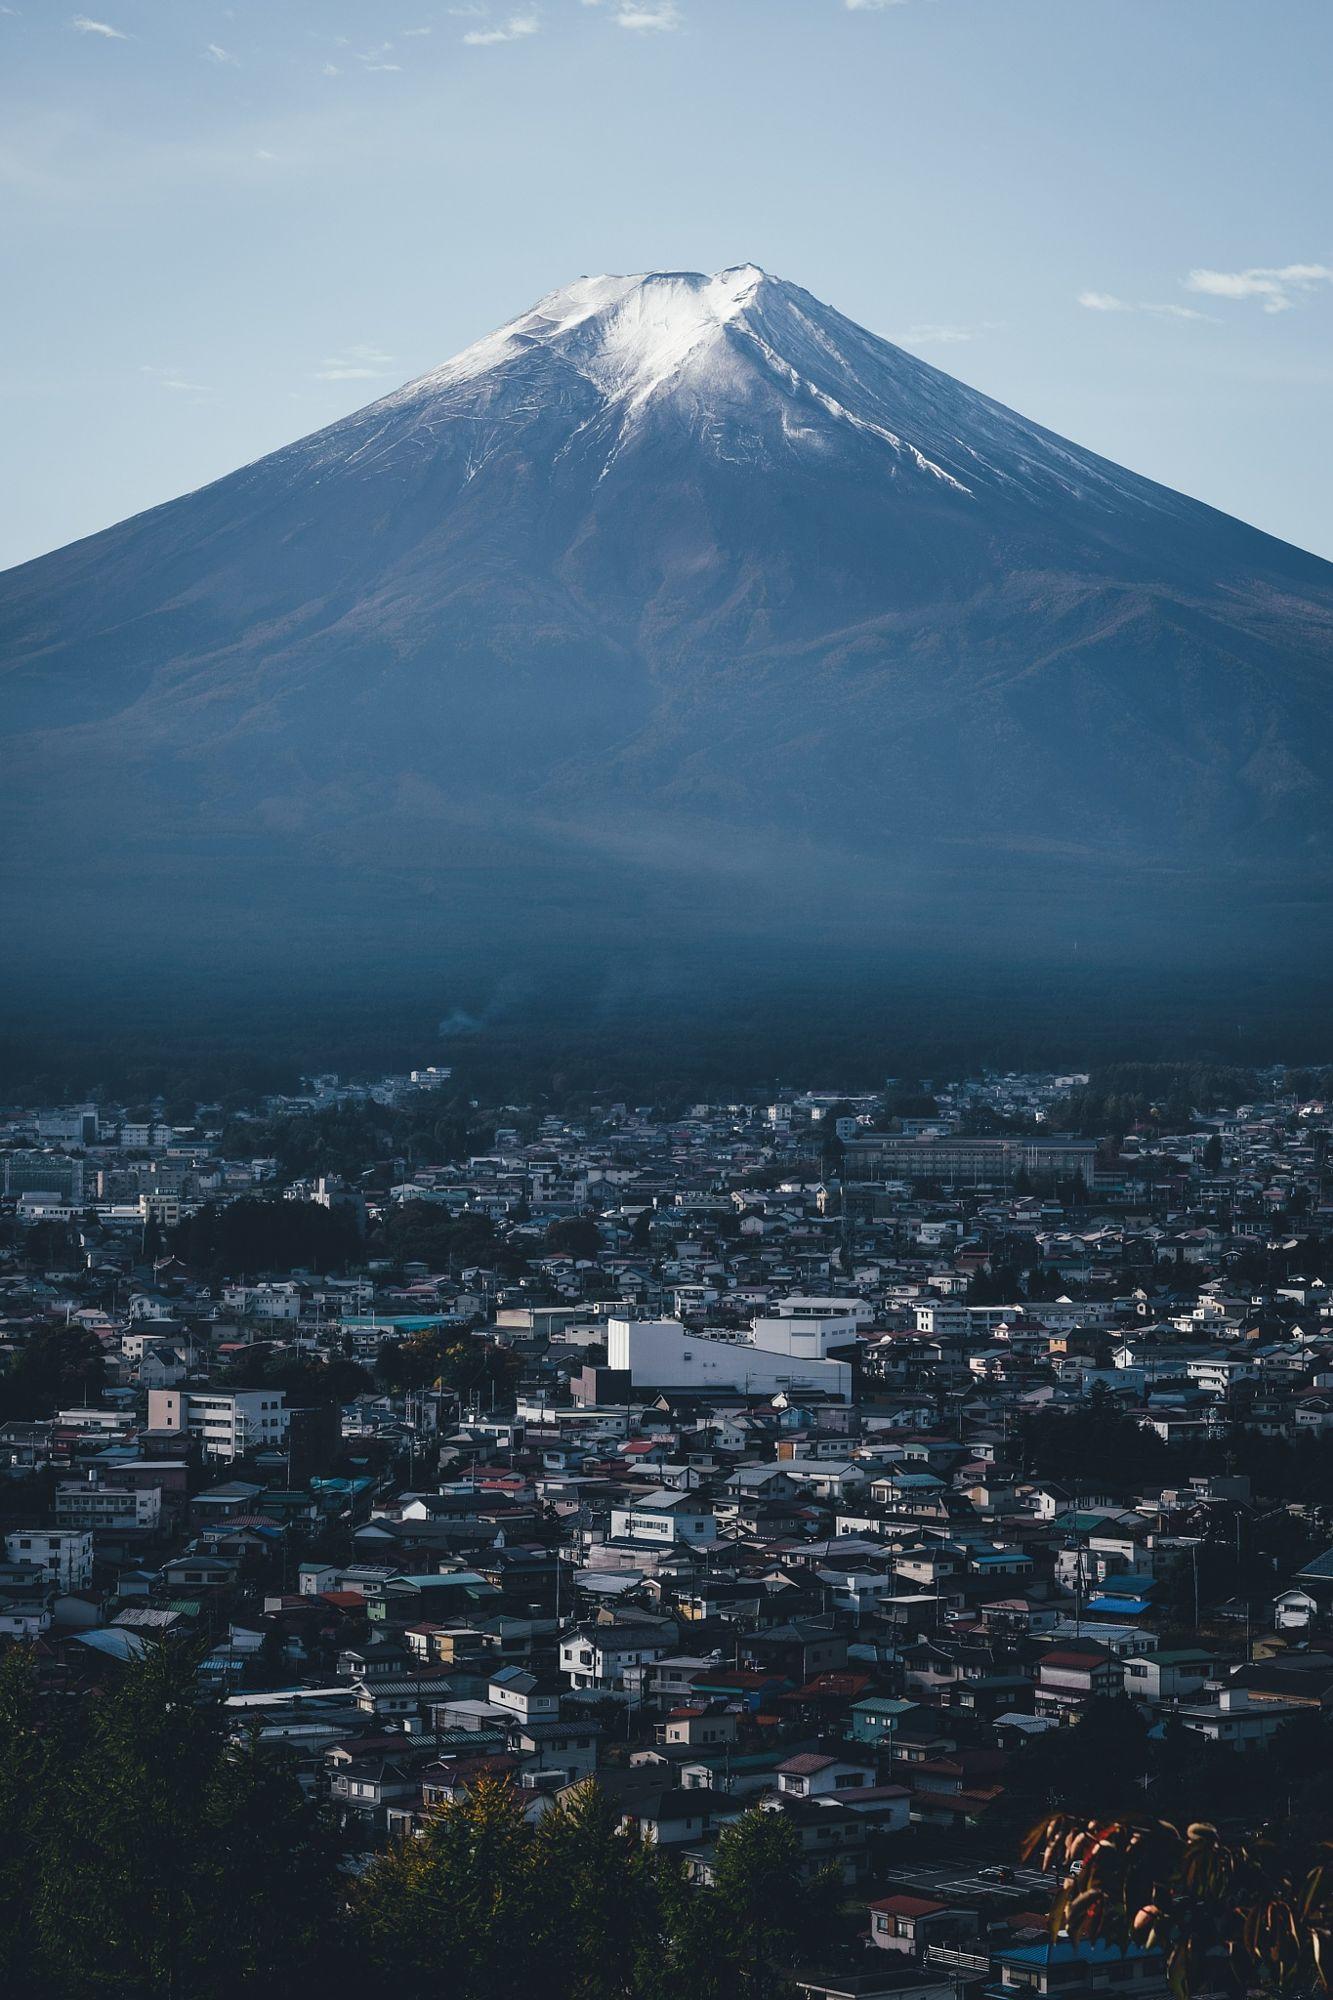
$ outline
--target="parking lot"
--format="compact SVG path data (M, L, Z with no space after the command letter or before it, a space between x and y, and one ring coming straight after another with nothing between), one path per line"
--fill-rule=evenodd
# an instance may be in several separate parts
M1020 1908L1029 1903L1042 1907L1055 1892L1057 1877L1024 1867L1012 1867L1010 1881L1002 1882L983 1875L978 1867L964 1864L894 1864L891 1869L892 1887L945 1902L956 1899L975 1898L980 1892L1007 1901Z

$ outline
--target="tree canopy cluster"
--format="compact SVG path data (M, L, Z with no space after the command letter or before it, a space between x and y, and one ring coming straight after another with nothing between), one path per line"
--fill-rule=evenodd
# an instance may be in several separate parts
M1235 1106L1258 1095L1258 1081L1252 1070L1222 1063L1199 1061L1190 1063L1116 1062L1092 1069L1085 1089L1072 1093L1052 1118L1052 1123L1094 1138L1110 1133L1120 1138L1135 1125L1146 1124L1170 1131L1188 1130L1196 1113Z
M97 1336L79 1323L49 1325L32 1331L0 1367L0 1422L41 1420L59 1408L99 1403L105 1380L107 1362Z
M183 1651L152 1647L109 1694L78 1697L40 1695L32 1657L15 1648L0 1658L0 1989L35 2000L61 1995L68 2000L245 2000L335 1966L342 1895L336 1843L318 1808L302 1792L285 1752L229 1742L218 1705L200 1700L194 1659Z
M495 1120L481 1116L466 1098L431 1090L403 1108L370 1102L341 1104L316 1111L294 1111L263 1119L247 1119L226 1128L224 1146L240 1155L275 1156L286 1175L358 1175L372 1162L447 1163L488 1149L494 1138Z
M171 1252L193 1269L229 1276L266 1271L316 1270L322 1273L339 1271L363 1255L355 1222L347 1210L296 1200L255 1197L220 1205L209 1203L183 1220L169 1234Z
M1274 1503L1303 1502L1317 1509L1333 1509L1333 1436L1311 1436L1292 1439L1269 1436L1244 1421L1244 1398L1238 1398L1237 1419L1212 1439L1169 1446L1108 1390L1098 1383L1082 1403L1066 1412L1039 1411L1022 1419L1018 1438L1021 1464L1025 1473L1069 1483L1106 1482L1114 1492L1128 1492L1148 1481L1185 1484L1192 1474L1233 1473L1249 1477L1255 1498Z
M485 1781L433 1818L422 1838L396 1845L368 1871L352 1903L373 1992L409 2000L612 2000L768 2000L785 1986L789 1968L824 1947L836 1909L838 1886L829 1875L805 1879L794 1825L780 1813L749 1811L720 1836L712 1886L689 1888L675 1859L619 1827L619 1812L593 1783L528 1825L519 1796L508 1784Z
M832 1875L806 1876L794 1824L782 1813L749 1811L720 1836L711 1887L688 1887L676 1859L621 1826L619 1810L591 1783L529 1822L522 1795L506 1782L483 1779L433 1816L420 1836L391 1844L359 1875L346 1868L333 1815L304 1790L284 1748L232 1740L223 1708L199 1692L195 1657L186 1649L152 1646L110 1689L81 1696L40 1692L32 1656L16 1648L0 1657L0 1990L42 2000L259 2000L300 1985L340 2000L702 2000L773 2000L791 1967L823 1949L840 1894Z

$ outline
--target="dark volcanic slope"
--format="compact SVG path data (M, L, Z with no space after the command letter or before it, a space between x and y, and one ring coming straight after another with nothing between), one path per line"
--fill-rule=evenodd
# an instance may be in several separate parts
M495 921L520 878L564 912L652 885L698 913L746 885L863 913L911 878L962 925L1009 890L1040 897L1053 879L1113 882L1132 898L1169 880L1253 900L1319 897L1333 870L1326 769L1333 719L1333 568L1060 440L852 324L802 291L748 268L719 275L584 279L419 383L210 487L0 577L0 836L29 911L94 885L99 910L138 920L143 894L178 893L184 869L211 894L265 906L265 871L372 923L388 882L431 882L446 922L483 903ZM34 888L31 839L40 826L42 867Z

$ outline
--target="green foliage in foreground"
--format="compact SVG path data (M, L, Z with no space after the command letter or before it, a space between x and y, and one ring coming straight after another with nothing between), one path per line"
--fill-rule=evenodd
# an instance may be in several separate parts
M523 1819L521 1794L505 1784L482 1781L469 1797L442 1810L421 1838L400 1844L374 1865L355 1895L353 1910L370 1973L370 1992L411 2000L679 2000L766 2000L786 1988L788 1970L824 1944L836 1909L838 1881L828 1873L804 1880L795 1826L778 1812L749 1811L718 1839L714 1887L695 1890L685 1884L677 1860L618 1828L616 1811L592 1783L530 1825Z
M335 1943L341 1900L336 1846L318 1809L302 1795L284 1752L229 1741L218 1705L199 1701L194 1659L181 1650L154 1647L111 1693L41 1696L31 1656L13 1649L0 1660L0 1989L29 1996L97 2000L104 1996L165 1996L209 2000L274 1993L287 1980L319 1969Z
M822 1948L840 1893L832 1877L804 1878L795 1826L781 1813L748 1812L719 1838L715 1887L688 1888L676 1860L619 1827L616 1809L590 1784L530 1824L514 1787L486 1781L432 1818L423 1835L392 1846L359 1872L348 1864L328 1813L303 1792L285 1750L230 1740L222 1707L199 1695L194 1659L182 1649L154 1648L107 1692L41 1694L32 1657L17 1649L0 1657L0 1991L40 2000L253 2000L306 1986L328 2000L557 2000L769 2000L786 1986L789 1968Z

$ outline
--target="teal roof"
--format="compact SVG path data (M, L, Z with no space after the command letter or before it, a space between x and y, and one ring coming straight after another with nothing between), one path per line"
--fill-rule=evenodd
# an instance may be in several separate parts
M406 1584L420 1589L454 1587L465 1588L485 1585L485 1579L476 1572L456 1572L402 1573L393 1576L387 1580L389 1584Z
M375 1315L348 1317L339 1322L340 1327L356 1331L421 1332L459 1323L457 1315L398 1316L374 1314Z

